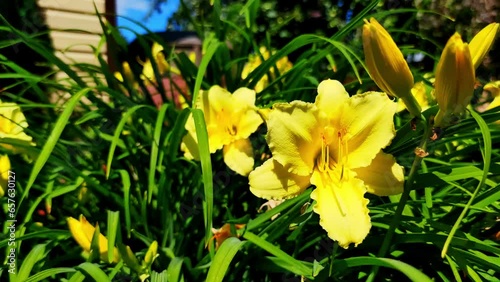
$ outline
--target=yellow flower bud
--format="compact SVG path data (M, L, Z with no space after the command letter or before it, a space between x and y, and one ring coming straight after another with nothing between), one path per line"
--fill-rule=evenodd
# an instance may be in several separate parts
M481 64L484 57L488 52L492 46L500 25L499 23L491 23L480 31L469 43L469 47L472 59L474 66L475 70Z
M91 246L93 238L95 232L95 227L87 221L85 217L82 214L78 220L72 217L67 217L67 223L70 231L72 235L75 240L83 249L87 253L91 251ZM98 237L100 258L104 261L108 262L108 241L106 237L100 233L95 235L99 236ZM113 261L111 262L117 263L120 259L120 255L116 246L113 251Z
M419 116L421 111L420 107L413 97L411 92L414 82L413 76L406 61L398 47L388 32L372 17L369 22L366 19L363 28L363 45L367 69L371 77L381 90L392 96L401 98L404 102L410 113L414 116Z
M455 118L459 116L465 109L471 100L473 93L475 81L475 72L468 44L462 41L460 34L455 33L448 41L443 51L436 70L435 89L435 93L436 99L439 105L439 111L435 119L435 126L440 127L445 127L451 124Z

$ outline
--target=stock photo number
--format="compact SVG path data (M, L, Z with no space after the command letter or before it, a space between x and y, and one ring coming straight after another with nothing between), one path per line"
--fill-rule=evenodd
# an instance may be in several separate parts
M9 225L8 228L9 239L8 240L8 264L9 268L8 272L11 274L15 274L16 270L16 221L16 213L17 209L15 197L16 195L16 179L15 172L9 170L8 176L7 187L7 201L8 199L7 208L8 210L7 215L8 219L7 221Z

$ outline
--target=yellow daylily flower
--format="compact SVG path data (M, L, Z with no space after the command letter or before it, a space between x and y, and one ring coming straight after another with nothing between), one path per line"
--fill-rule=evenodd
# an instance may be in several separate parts
M490 82L486 84L483 88L483 90L485 90L491 93L492 97L496 98L496 97L500 96L500 80L492 82Z
M435 102L432 96L429 92L428 94L427 88L424 82L420 81L420 82L415 83L412 89L411 88L411 92L417 102L423 111L424 111L430 107ZM398 102L397 112L400 112L406 109L406 106L402 99L399 99Z
M249 137L263 122L255 106L255 102L256 96L255 91L247 88L239 88L232 94L219 86L213 86L207 91L202 91L193 107L200 109L204 112L204 116L207 128L210 153L215 153L218 149L223 149L223 153L224 161L229 168L241 175L246 176L253 168L254 163L253 154L253 149ZM185 157L192 159L199 159L196 131L192 114L188 119L185 127L188 132L182 141L181 148L185 153Z
M23 130L28 127L28 124L25 117L20 108L17 104L13 103L5 103L0 101L0 143L2 139L15 139L24 143L31 145L32 137L27 135ZM5 148L11 150L15 153L20 151L12 145L8 144L0 144Z
M248 63L244 67L241 75L242 79L244 79L259 66L263 63L263 62L259 54L250 55ZM270 79L267 74L262 77L257 83L253 89L259 94L265 88L269 85L270 80L275 79L275 69L276 68L272 67L268 70L272 78ZM287 56L280 58L276 63L276 67L281 75L290 70L294 65L289 61ZM265 60L269 59L271 55L271 51L268 51L266 47L260 47L259 52Z
M411 92L414 82L413 76L407 63L402 53L388 32L372 17L369 22L366 19L363 28L363 45L367 69L371 77L380 89L392 96L397 97L403 100L410 113L414 116L420 116L421 109L413 98Z
M138 83L139 82L135 81L134 76L130 67L129 63L125 61L126 62L122 62L123 76L121 72L115 72L114 74L115 78L121 82L124 82L124 78L123 75L124 75L127 82L132 84L132 87L137 89L138 87Z
M496 37L496 35L499 29L500 23L491 23L484 28L478 33L474 37L469 43L469 47L473 63L475 70L482 63L483 59L488 52L491 48Z
M4 197L5 192L8 188L8 181L9 171L11 168L11 166L9 158L7 155L0 155L0 197Z
M500 106L500 81L494 81L496 82L491 82L487 84L483 87L483 90L490 92L493 98L494 98L492 102L489 104L485 110L489 110L494 108ZM500 121L497 121L497 123L500 123Z
M91 251L91 247L92 239L94 235L95 231L95 227L90 224L82 214L78 220L72 217L68 217L67 221L69 229L72 235L75 240L87 253ZM103 235L99 233L99 251L101 260L108 262L108 242L107 238ZM120 261L120 255L117 248L115 246L113 253L113 262L116 263Z
M156 65L158 69L159 74L162 75L169 70L169 64L166 59L162 51L164 50L163 46L156 42L154 42L152 48L152 56ZM143 71L141 77L146 83L146 84L151 83L156 83L156 79L154 71L151 60L147 58L143 65Z
M383 153L381 149L388 145L395 134L393 122L396 106L384 93L370 92L350 97L340 82L333 80L325 80L319 84L317 97L314 104L301 101L275 104L269 115L267 140L273 157L249 174L250 191L258 197L277 200L297 196L312 184L316 186L310 197L317 202L312 209L320 215L320 224L327 232L330 238L337 241L341 247L347 248L352 243L359 245L367 235L371 227L368 207L368 199L364 198L365 192L381 195L394 195L402 192L404 176L402 167L398 165L391 155Z
M435 127L445 127L451 125L460 114L465 110L471 99L473 94L475 81L475 72L468 44L462 41L460 34L455 33L448 41L443 51L439 62L436 69L435 90L435 95L439 106L439 110L435 118Z

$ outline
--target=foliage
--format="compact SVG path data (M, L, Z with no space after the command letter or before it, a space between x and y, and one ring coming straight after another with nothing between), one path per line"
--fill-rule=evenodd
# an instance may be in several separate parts
M205 8L213 15L209 21L195 22L204 41L203 56L199 67L190 60L188 54L158 53L145 48L156 79L146 79L134 58L127 58L129 69L120 61L121 80L116 77L99 51L95 53L101 65L66 64L53 55L52 51L26 33L3 21L2 32L22 42L69 76L65 81L57 81L26 71L13 61L3 59L0 64L10 72L4 78L17 77L23 89L31 89L41 99L49 94L41 89L70 94L70 98L58 104L38 103L36 99L17 99L16 93L4 91L5 97L18 103L29 120L29 126L25 131L37 145L24 145L25 153L13 155L5 146L0 149L11 158L11 170L16 173L15 204L15 246L10 245L9 197L0 198L3 233L0 238L0 251L7 255L0 276L11 281L141 281L223 281L298 281L302 279L318 281L401 281L408 280L479 281L500 279L500 249L498 241L500 130L498 126L500 107L481 113L470 110L458 124L447 127L434 141L427 138L432 128L427 124L439 109L435 105L425 110L420 120L413 120L406 111L395 115L396 135L385 152L393 155L404 168L408 190L400 196L368 196L372 229L362 244L344 250L321 228L310 197L312 188L264 212L258 208L267 202L250 193L248 178L235 173L225 165L221 151L210 154L204 114L193 106L192 97L217 84L232 93L241 87L253 88L265 75L270 82L257 94L255 105L264 110L277 102L314 101L319 83L328 78L340 80L350 95L377 89L365 70L359 33L364 18L370 18L378 2L374 1L355 13L351 21L325 37L313 34L294 36L280 48L271 35L267 43L276 50L243 80L241 74L250 54L260 54L256 11L261 1L248 1L228 14L220 0ZM191 113L194 120L200 152L199 161L185 157L180 148ZM84 253L72 236L67 220L81 216L97 227L85 235L87 247ZM256 168L269 158L270 152L265 139L266 127L263 123L251 137ZM116 49L109 56L126 53L128 47L116 28L102 23L106 40L115 42ZM279 60L300 49L289 72L280 73L276 65ZM414 78L432 88L429 76L416 65L410 65ZM186 88L180 87L172 72L165 71L162 57L184 77ZM115 246L122 259L116 264L101 261L99 250L108 250L108 262L114 259ZM9 274L8 254L15 247L15 275ZM176 94L186 99L187 109L174 102ZM377 15L378 19L390 17L399 12L395 9ZM414 155L417 145L430 155L424 157ZM54 109L55 115L38 115L45 108ZM405 55L427 50L402 48ZM167 50L167 46L160 38L149 35ZM16 146L21 144L2 138L1 142ZM3 46L16 44L16 40L3 40ZM30 120L29 116L38 116L38 122ZM101 242L107 242L109 248L101 248Z

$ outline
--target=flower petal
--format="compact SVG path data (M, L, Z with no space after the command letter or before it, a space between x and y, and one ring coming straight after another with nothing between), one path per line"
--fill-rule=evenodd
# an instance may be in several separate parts
M249 89L249 88L242 87L233 92L232 96L233 100L238 106L242 106L255 107L256 94L254 90Z
M370 165L362 168L354 169L358 178L362 180L366 186L368 192L380 196L386 196L399 194L403 192L404 176L403 167L396 163L395 159L392 155L384 153L380 151Z
M197 137L195 128L194 119L191 113L186 121L185 128L187 131L186 135L183 138L181 145L181 149L184 153L184 156L188 159L192 159L199 160L199 150L197 141Z
M239 121L236 125L237 130L236 137L237 138L247 138L258 129L259 126L263 123L263 119L262 118L256 110L252 108L248 108L246 112L240 115Z
M271 158L258 167L250 173L249 178L250 191L258 197L268 199L277 199L277 200L294 197L302 193L306 188L310 186L309 180L310 176L301 176L287 172L287 170L279 163L275 159Z
M497 33L499 29L500 23L491 23L484 28L478 33L477 33L469 43L469 47L473 64L475 70L481 64L485 56L489 51L493 45Z
M329 119L333 118L334 116L338 114L339 108L349 97L349 96L344 87L340 82L336 80L332 80L328 79L321 82L318 86L318 94L316 98L315 103L321 113L325 113Z
M252 145L249 139L240 139L223 147L223 153L224 161L229 168L234 171L243 176L247 176L253 169L254 162Z
M348 100L335 127L346 130L346 136L348 144L348 167L353 168L364 167L369 165L379 151L390 143L395 134L393 119L397 106L397 104L389 99L384 93L374 92L367 92L367 93L355 95Z
M341 247L346 248L353 242L356 246L362 242L369 232L371 225L368 208L367 207L369 201L363 197L366 190L361 180L351 177L344 177L341 181L337 181L339 175L333 176L332 173L320 172L316 169L311 178L311 183L317 186L310 197L316 201L313 211L320 215L320 224L327 232L330 238L337 241Z
M8 185L7 187L8 181L9 171L11 168L11 164L8 155L0 155L0 198L3 197L3 196L8 189Z
M90 251L90 246L93 233L89 232L90 228L89 227L85 228L85 224L89 224L88 223L83 216L84 223L72 217L68 217L67 222L70 232L77 243L86 251ZM90 238L88 234L86 233L90 233Z
M317 107L313 104L300 101L294 101L290 103L275 104L273 109L269 114L269 118L267 122L268 128L267 142L273 154L274 159L283 165L287 171L300 175L310 175L315 165L315 159L318 153L321 149L320 126Z

